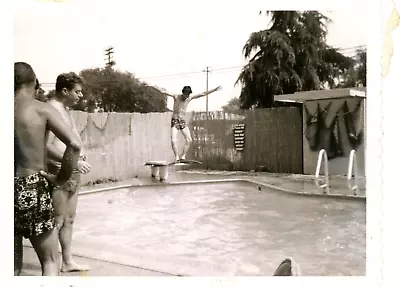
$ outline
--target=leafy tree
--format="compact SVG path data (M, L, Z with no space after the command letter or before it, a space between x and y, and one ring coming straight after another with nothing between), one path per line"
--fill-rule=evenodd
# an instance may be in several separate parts
M235 97L230 100L229 101L226 105L222 106L222 110L227 113L238 114L242 113L241 112L241 103L239 98L237 97Z
M338 50L326 45L326 38L327 30L326 26L331 20L319 12L313 11L298 12L294 11L267 11L266 14L272 16L271 25L268 29L252 33L243 49L243 54L249 61L238 77L236 84L241 83L242 87L240 98L241 108L249 108L260 107L265 108L274 106L274 95L293 93L297 91L305 91L322 89L328 85L332 87L335 85L335 79L353 66L353 59L342 55Z
M163 112L167 111L167 100L166 93L158 89L136 79L132 73L116 71L110 68L93 68L80 71L80 76L84 79L83 96L81 100L72 108L76 110L80 110L88 112L139 112L143 113L154 112ZM50 90L48 97L53 96L55 92Z
M355 87L361 84L365 87L366 87L366 56L366 51L364 50L359 49L356 53L354 66L347 70L346 71L340 78L340 79L339 83L335 86L338 88L344 88Z

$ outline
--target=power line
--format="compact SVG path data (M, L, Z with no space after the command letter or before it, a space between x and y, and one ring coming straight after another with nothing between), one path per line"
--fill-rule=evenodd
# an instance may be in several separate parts
M155 76L143 77L138 77L138 79L150 79L163 78L181 76L186 76L191 75L202 74L206 71L202 70L204 71L194 72L190 72L174 74L164 75ZM223 68L213 69L213 71L221 71L235 69L242 68L245 66L234 66L232 67L227 67ZM211 71L210 69L209 72Z
M155 76L136 77L136 78L141 80L156 79L163 79L176 77L191 76L198 75L202 75L207 71L202 70L204 71L190 72L178 73L174 74L170 74ZM366 51L366 45L359 45L357 46L350 47L344 48L336 48L337 51L343 51L342 54L346 54L355 53L359 50L364 51ZM243 65L239 66L234 66L221 68L211 69L213 70L208 70L208 73L212 71L221 73L226 72L230 72L235 70L244 68L247 65ZM55 85L55 83L49 82L47 83L41 83L41 85ZM110 82L116 82L114 81L97 81L94 83L98 83L103 82L101 83ZM112 51L113 47L111 47L105 51L107 51L111 48L111 54L113 53ZM116 64L114 63L116 62L112 61L110 62Z
M203 75L204 73L204 71L201 71L197 72L190 72L173 74L156 76L146 77L135 77L140 80L155 79L169 78L173 77L182 76L199 75ZM228 72L243 68L245 66L235 66L231 67L227 67L223 68L215 69L212 70L213 72L220 72L225 73L223 72ZM55 83L47 82L49 83L41 83L41 85L55 85ZM101 83L108 82L116 82L114 81L95 81L95 83L96 83L103 82ZM209 72L211 72L212 71L210 69Z
M355 46L346 48L335 48L339 51L352 50L354 50L366 48L366 45L357 45L359 46Z

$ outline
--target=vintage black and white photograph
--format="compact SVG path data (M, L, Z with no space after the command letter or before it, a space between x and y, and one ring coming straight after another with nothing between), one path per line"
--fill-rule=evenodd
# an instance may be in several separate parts
M133 8L119 1L100 1L85 5L55 1L39 8L21 8L14 14L14 276L366 276L366 125L368 16L363 7L334 10L272 10L265 1L212 2L144 1Z

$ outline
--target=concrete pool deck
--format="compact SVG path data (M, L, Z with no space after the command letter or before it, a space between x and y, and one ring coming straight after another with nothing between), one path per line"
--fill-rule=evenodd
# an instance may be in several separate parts
M98 184L90 186L86 186L81 189L82 194L118 188L125 188L135 186L148 186L166 184L199 183L203 182L236 181L248 181L257 184L265 185L285 192L301 194L322 195L322 191L317 188L314 182L314 176L304 175L279 174L248 172L211 171L194 170L186 171L178 171L169 175L168 182L162 183L149 177L134 178L117 182ZM339 195L354 197L347 186L347 178L343 176L335 176L329 178L330 184L330 193L332 196ZM360 194L356 198L365 198L366 194L366 182L365 177L359 177L359 190Z
M287 191L298 192L305 192L315 194L321 193L315 185L312 176L292 175L282 175L263 173L237 172L218 172L208 171L190 170L171 173L168 181L173 184L176 183L199 181L248 180L254 183L265 184ZM91 271L83 273L76 273L62 274L62 276L170 276L173 274L168 274L151 270L143 269L116 262L109 262L86 257L75 256L77 262L91 266ZM148 178L135 178L122 181L81 187L81 195L96 192L102 190L109 190L119 188L125 188L133 186L144 186L161 185L158 181ZM38 276L41 274L40 269L40 265L35 253L27 240L24 240L24 267L21 276ZM340 194L349 194L346 177L330 177L331 193ZM360 181L360 195L365 198L365 178Z

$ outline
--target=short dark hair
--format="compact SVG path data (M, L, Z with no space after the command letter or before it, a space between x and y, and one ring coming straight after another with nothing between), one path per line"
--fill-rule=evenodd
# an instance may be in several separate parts
M65 73L61 74L57 77L56 84L56 91L60 92L61 91L65 88L68 90L70 90L74 88L75 84L83 84L83 79L75 73L73 72L69 72L71 73Z
M191 94L192 92L192 90L190 86L184 86L182 90L182 93L185 94Z
M36 77L36 81L35 90L41 89L40 88L40 84L38 79Z
M35 83L36 77L36 75L32 67L28 64L24 62L16 62L14 65L14 92L18 91L24 84L31 84Z

